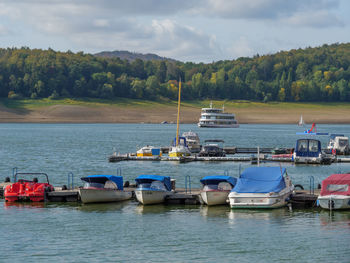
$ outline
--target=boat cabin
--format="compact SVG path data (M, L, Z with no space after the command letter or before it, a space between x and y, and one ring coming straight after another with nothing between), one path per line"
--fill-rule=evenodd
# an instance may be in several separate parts
M210 176L206 176L199 181L202 183L202 190L205 191L230 191L235 186L237 179L233 177L221 175L214 175Z
M322 151L321 147L321 143L319 140L313 139L299 139L296 144L295 151L295 156L300 157L319 157Z
M169 176L151 175L139 175L135 180L137 184L137 188L139 189L146 190L151 190L166 191L170 191L172 190L171 185L171 180Z
M349 154L350 152L349 142L349 138L345 136L343 135L345 134L332 134L331 133L329 142L327 148L327 149L336 153L337 154Z
M91 175L86 177L82 177L81 180L85 182L83 188L88 189L114 189L123 190L123 177L121 176L107 175Z
M343 195L350 196L350 174L334 174L322 181L322 185L320 194L321 196L332 195Z

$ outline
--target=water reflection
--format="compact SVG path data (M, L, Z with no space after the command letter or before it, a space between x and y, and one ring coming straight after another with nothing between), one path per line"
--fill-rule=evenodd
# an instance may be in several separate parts
M26 209L35 209L42 208L46 207L47 203L41 202L4 202L3 204L5 209L19 209L17 208Z
M183 213L188 213L193 211L198 212L198 205L168 205L164 204L146 205L142 205L140 204L135 207L135 213L138 214L162 214L172 212L180 213L185 212Z
M230 212L231 208L227 205L210 206L202 205L200 208L200 214L205 217L226 217L229 212Z
M97 212L101 213L110 212L121 210L129 205L131 201L129 200L125 201L118 202L102 203L97 203L85 204L81 204L76 208L79 210L83 212Z
M344 225L348 227L350 227L350 211L335 211L321 210L319 215L320 219L320 222L322 226L329 226L334 225L332 226L340 225Z
M244 209L230 210L229 215L230 223L234 223L235 221L243 219L255 219L262 220L281 219L287 217L291 215L288 209L286 208L281 208L277 209L273 209L269 210L265 209L257 210L259 209L252 210L248 209Z

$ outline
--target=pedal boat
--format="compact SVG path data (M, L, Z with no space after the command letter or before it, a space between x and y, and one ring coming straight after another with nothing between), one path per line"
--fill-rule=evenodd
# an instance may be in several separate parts
M43 173L15 173L15 183L6 186L4 192L4 197L6 202L26 201L39 202L45 201L47 197L48 192L54 191L54 187L50 183L47 174ZM44 175L46 179L46 183L39 183L37 177L34 177L32 181L31 180L19 179L17 182L17 176L21 176L25 175L36 176L40 176Z

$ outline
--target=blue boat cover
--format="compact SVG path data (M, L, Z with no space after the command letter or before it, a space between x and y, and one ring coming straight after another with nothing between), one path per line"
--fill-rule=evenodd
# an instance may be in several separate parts
M83 177L82 176L81 180L91 183L98 183L105 184L106 181L110 180L114 182L117 186L119 190L123 190L123 178L122 176L106 175L89 175L91 176Z
M200 181L203 185L208 185L210 184L217 185L221 182L227 182L233 186L236 184L237 179L233 177L221 175L210 175L212 176L207 176L202 178Z
M169 176L153 175L139 175L135 180L137 184L146 183L151 183L154 181L158 181L163 182L165 186L168 191L171 191L171 180Z
M285 168L275 167L252 167L244 170L237 182L236 186L232 190L232 192L243 193L260 193L279 192L285 188L285 183L283 175L285 174L286 170Z

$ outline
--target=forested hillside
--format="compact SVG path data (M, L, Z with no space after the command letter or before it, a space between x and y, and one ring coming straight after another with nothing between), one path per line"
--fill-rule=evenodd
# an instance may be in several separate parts
M207 64L186 63L170 61L145 61L138 59L132 62L115 58L103 58L84 53L58 52L51 49L44 50L24 48L18 49L14 48L0 49L0 97L19 98L44 98L75 97L110 98L117 97L155 99L165 98L176 99L177 95L177 81L181 78L183 82L183 99L199 99L203 98L218 99L238 99L264 101L350 101L350 44L333 44L320 47L294 50L250 58L241 58L231 61L223 61Z

